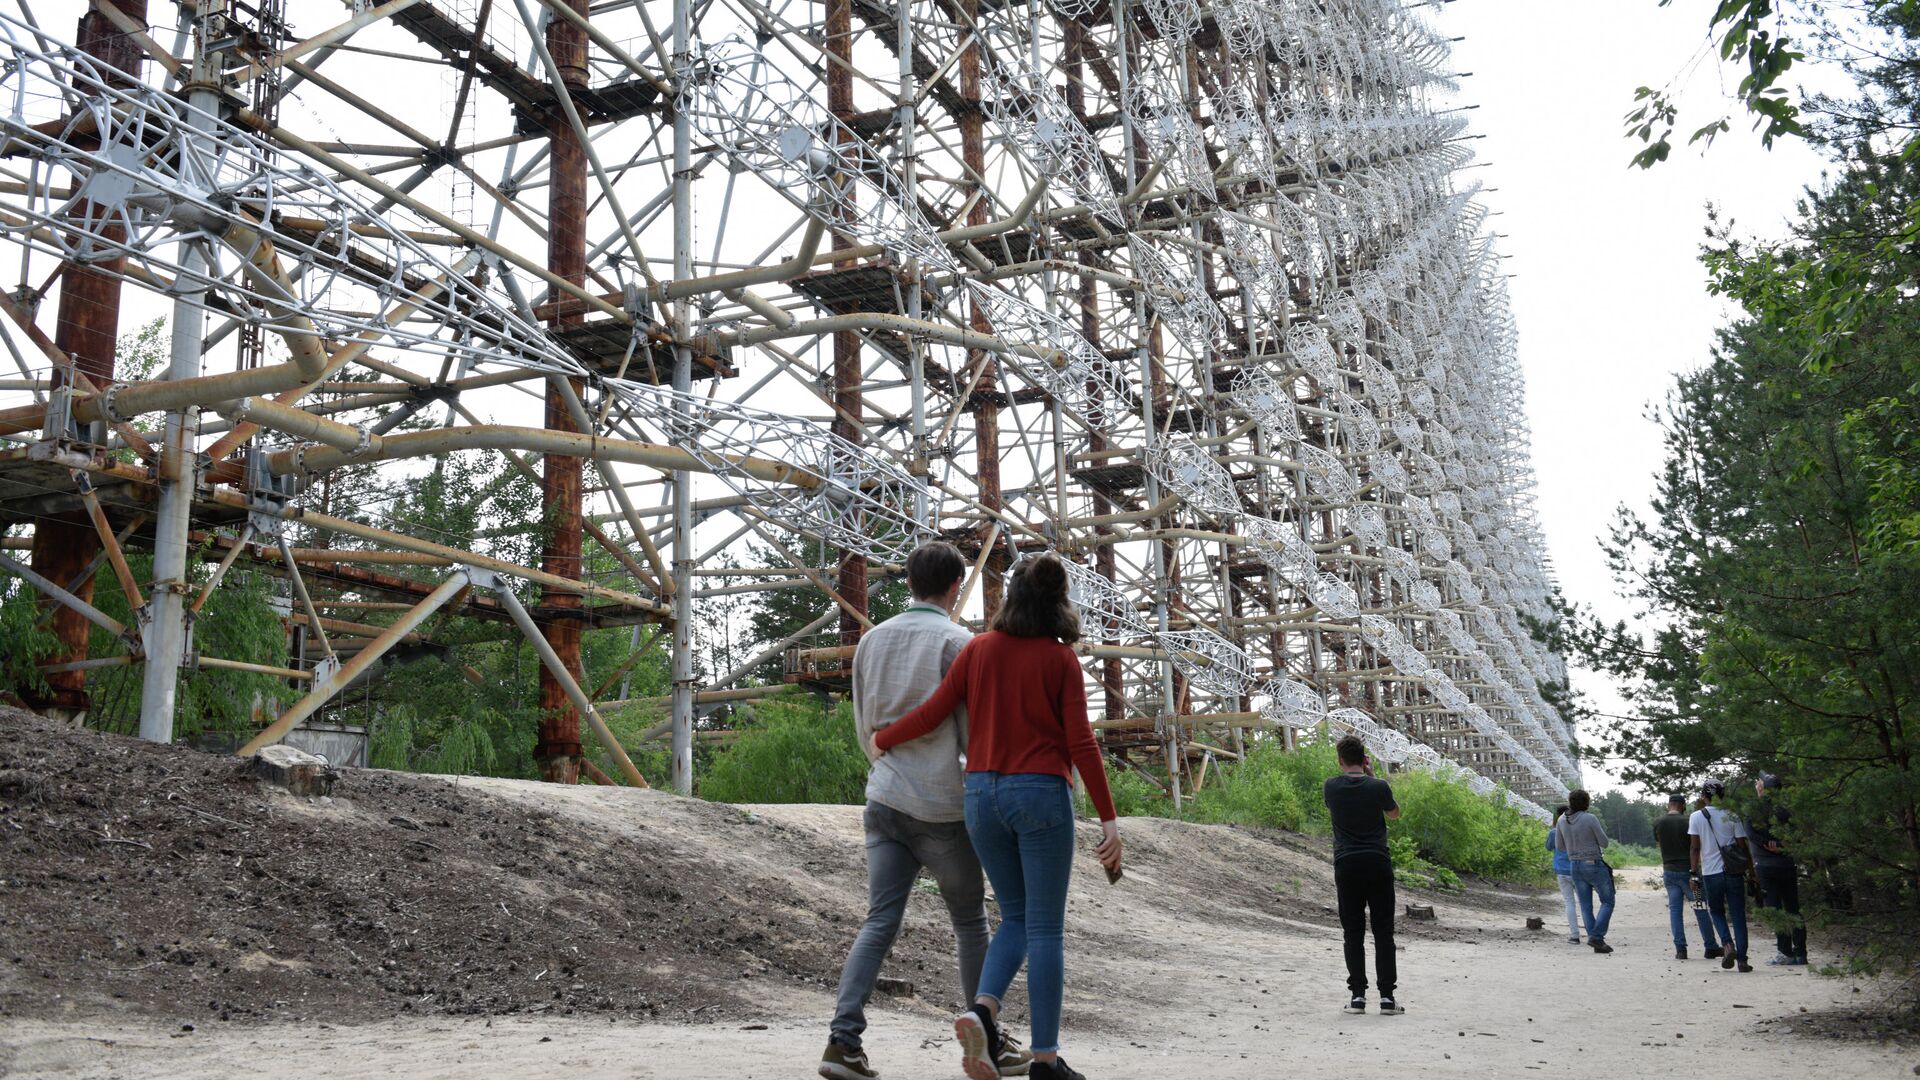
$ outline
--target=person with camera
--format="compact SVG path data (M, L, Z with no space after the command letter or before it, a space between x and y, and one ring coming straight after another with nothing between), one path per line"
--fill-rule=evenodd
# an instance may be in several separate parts
M1737 967L1742 974L1754 970L1748 962L1748 935L1744 879L1751 875L1753 863L1746 824L1737 816L1715 804L1727 796L1724 782L1710 779L1702 785L1697 809L1688 823L1691 840L1690 860L1695 890L1702 890L1722 947L1721 965L1724 970Z
M1776 831L1790 825L1791 814L1776 796L1782 782L1775 774L1763 773L1756 779L1755 792L1761 803L1750 829L1760 904L1764 907L1782 911L1793 920L1792 925L1776 931L1777 954L1767 962L1774 966L1800 966L1808 964L1805 923L1801 917L1797 864Z
M1703 956L1708 959L1719 959L1722 954L1700 892L1692 884L1692 845L1684 795L1674 794L1668 800L1668 812L1653 824L1653 832L1662 857L1664 886L1667 892L1671 929L1675 947L1675 960L1688 959L1684 909L1690 903L1695 904L1694 912L1705 948Z
M1610 841L1600 820L1590 812L1591 795L1583 789L1574 789L1568 796L1569 811L1556 826L1559 846L1566 851L1571 862L1582 917L1585 923L1589 946L1598 954L1610 954L1614 950L1606 939L1615 905L1616 894L1612 868L1604 861L1604 851Z
M1396 1000L1397 972L1394 938L1395 885L1386 821L1402 816L1389 784L1374 775L1364 742L1349 734L1338 741L1336 751L1342 772L1325 780L1322 797L1331 814L1338 913L1343 932L1350 999L1343 1012L1356 1014L1365 1013L1367 986L1365 934L1370 922L1374 937L1380 1013L1398 1016L1406 1011Z

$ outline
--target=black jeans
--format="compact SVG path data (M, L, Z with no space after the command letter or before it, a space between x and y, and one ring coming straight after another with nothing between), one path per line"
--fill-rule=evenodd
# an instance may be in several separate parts
M1382 998L1392 997L1397 984L1397 970L1394 940L1394 876L1391 861L1383 855L1348 856L1336 862L1334 869L1339 915L1343 931L1349 990L1356 997L1364 995L1368 985L1366 970L1365 933L1370 921L1375 947L1375 968L1379 992Z
M1756 873L1763 907L1783 910L1788 914L1797 916L1801 913L1796 865L1789 862L1784 864L1769 864L1757 866ZM1790 929L1776 932L1776 942L1779 953L1796 958L1806 958L1806 931L1803 923Z

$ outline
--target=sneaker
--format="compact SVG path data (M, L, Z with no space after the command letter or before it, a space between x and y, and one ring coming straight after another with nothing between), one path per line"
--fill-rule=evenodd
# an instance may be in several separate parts
M1589 939L1589 943L1595 954L1608 954L1614 951L1612 947L1602 939Z
M1032 1080L1088 1080L1085 1076L1070 1067L1063 1057L1051 1062L1033 1061L1029 1075Z
M1379 1005L1379 1010L1382 1015L1401 1015L1405 1013L1405 1008L1397 1003L1395 999L1390 997L1381 997Z
M1000 1037L1001 1048L995 1058L1000 1077L1029 1076L1033 1058L1031 1053L1020 1046L1012 1034L1001 1032Z
M1777 954L1766 962L1768 966L1792 966L1800 962L1795 957L1784 954Z
M877 1080L879 1074L869 1065L863 1050L848 1049L837 1042L829 1042L817 1070L819 1075L830 1080Z
M1792 966L1806 966L1810 963L1808 957L1801 955L1794 958L1792 962Z
M1741 973L1749 973L1755 970L1753 966L1745 960L1739 960L1737 966L1737 970Z
M1674 959L1684 961L1688 959L1688 952L1685 947L1675 949Z
M1738 961L1735 955L1731 952L1724 952L1721 958L1721 965L1722 969L1727 970L1733 969Z
M1366 999L1360 995L1354 995L1341 1011L1347 1014L1364 1014L1366 1010Z
M998 1080L1000 1073L995 1062L999 1055L1001 1042L996 1023L985 1006L976 1004L956 1017L954 1021L955 1034L961 1046L963 1071L969 1080Z
M1581 943L1581 938L1576 934L1574 935L1569 935L1568 942L1577 945Z

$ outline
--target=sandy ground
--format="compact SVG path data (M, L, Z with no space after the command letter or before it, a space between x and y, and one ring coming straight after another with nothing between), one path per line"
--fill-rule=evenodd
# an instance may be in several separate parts
M1744 976L1706 961L1672 961L1662 895L1641 888L1623 891L1612 937L1619 951L1601 958L1553 933L1557 895L1486 911L1440 904L1440 928L1407 939L1401 960L1403 1017L1344 1016L1338 940L1324 928L1281 917L1235 923L1192 919L1140 877L1129 893L1079 878L1070 919L1068 1057L1091 1077L1451 1076L1814 1075L1889 1077L1914 1075L1920 1049L1809 1036L1796 1028L1824 1011L1857 1007L1875 989L1856 980L1763 966ZM0 1075L46 1077L190 1077L282 1075L313 1077L679 1077L778 1078L812 1076L832 1002L821 988L761 986L763 1016L716 1023L634 1023L602 1017L458 1019L421 1017L364 1025L199 1026L194 1032L122 1020L6 1021L0 1028ZM889 1078L958 1077L942 1003L897 999L873 1009L868 1044L875 1065ZM763 813L832 838L851 839L846 813L825 808L765 808ZM1136 947L1106 960L1096 954L1100 921L1119 912ZM1550 919L1546 932L1513 932L1528 910ZM1142 1007L1139 988L1164 1002ZM1643 884L1645 871L1628 871L1629 885Z

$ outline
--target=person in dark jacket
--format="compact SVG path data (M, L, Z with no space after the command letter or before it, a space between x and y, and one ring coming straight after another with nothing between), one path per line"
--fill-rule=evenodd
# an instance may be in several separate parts
M1754 872L1760 894L1760 906L1782 911L1792 919L1792 925L1776 930L1777 955L1767 962L1774 966L1799 966L1808 964L1805 922L1801 917L1797 864L1779 835L1791 822L1791 812L1776 797L1782 782L1775 774L1760 774L1755 785L1755 792L1760 801L1749 827L1754 860Z

